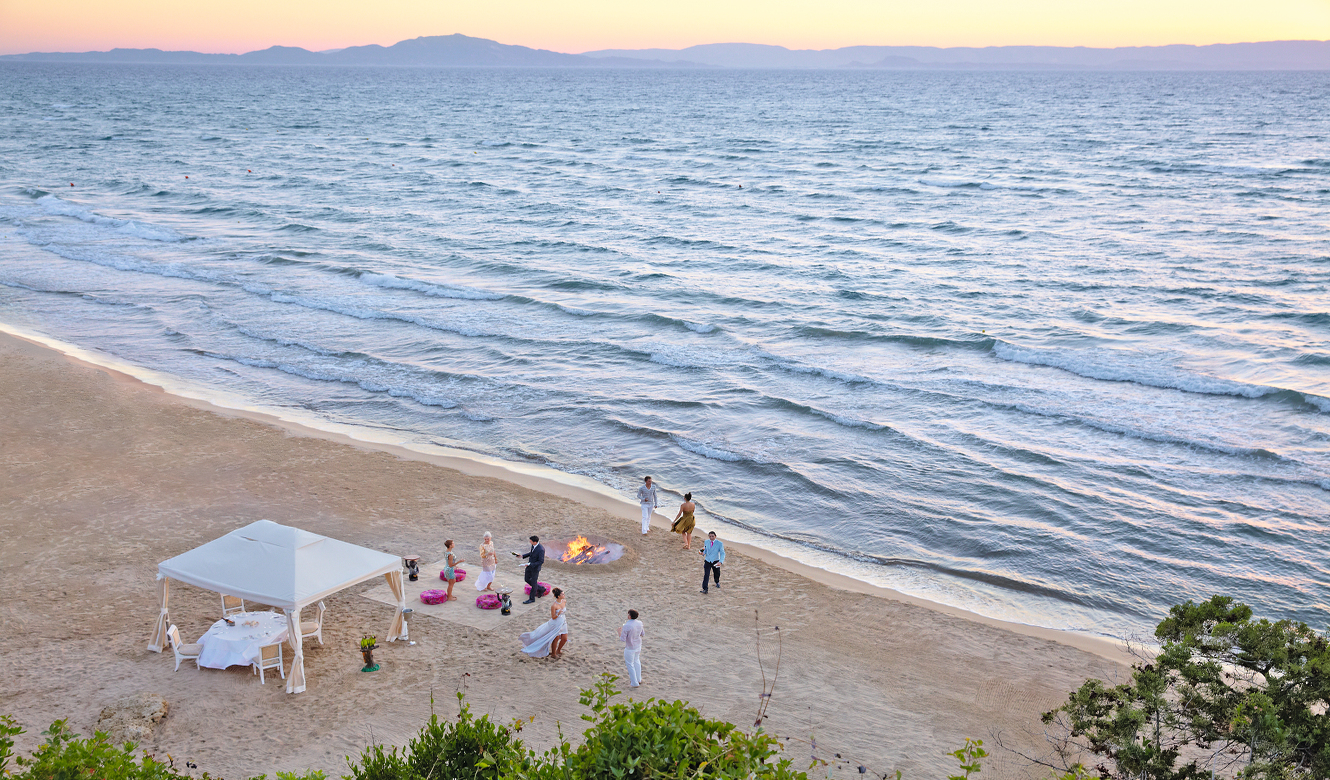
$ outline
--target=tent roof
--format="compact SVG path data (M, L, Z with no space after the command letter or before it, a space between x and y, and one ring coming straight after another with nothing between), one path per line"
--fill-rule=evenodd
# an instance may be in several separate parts
M401 557L351 544L266 520L260 520L159 564L159 575L206 589L287 610L301 608L349 586L401 568Z

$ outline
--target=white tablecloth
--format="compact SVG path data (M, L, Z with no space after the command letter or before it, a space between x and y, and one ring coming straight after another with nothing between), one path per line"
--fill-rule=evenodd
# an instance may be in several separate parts
M197 641L202 647L198 662L199 666L220 669L235 665L251 665L259 656L261 647L285 641L288 635L286 617L283 613L263 612L245 612L229 616L236 625L232 626L220 619ZM248 622L256 622L258 625L244 625Z

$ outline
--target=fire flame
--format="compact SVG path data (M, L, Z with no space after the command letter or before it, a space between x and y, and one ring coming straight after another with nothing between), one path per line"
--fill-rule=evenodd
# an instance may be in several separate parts
M589 562L596 556L606 550L604 546L591 544L586 537L580 535L568 543L566 551L560 557L560 561L580 564Z

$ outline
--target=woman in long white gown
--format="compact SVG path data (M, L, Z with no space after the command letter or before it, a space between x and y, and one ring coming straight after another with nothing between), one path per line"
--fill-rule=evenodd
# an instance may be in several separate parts
M562 589L554 588L551 592L555 599L550 608L550 619L533 631L522 633L519 638L523 645L522 651L532 657L537 658L551 656L557 659L566 640L558 642L558 649L551 648L560 637L566 637L568 632L565 614L566 610L566 601Z

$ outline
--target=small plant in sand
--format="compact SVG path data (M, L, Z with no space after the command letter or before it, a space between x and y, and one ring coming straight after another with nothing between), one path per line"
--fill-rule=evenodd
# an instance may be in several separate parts
M368 672L379 670L379 665L374 662L373 655L373 651L377 648L376 639L376 635L363 635L359 643L359 647L363 657L364 665L361 671Z

